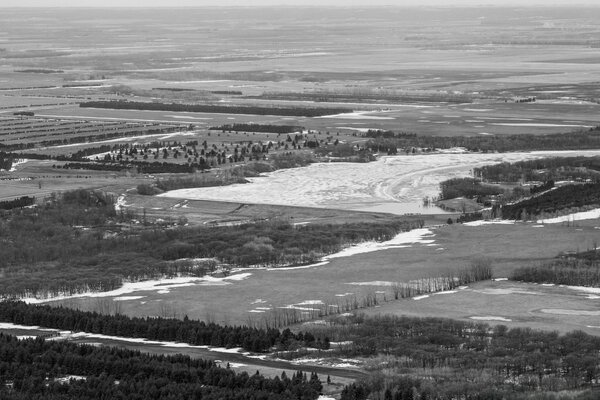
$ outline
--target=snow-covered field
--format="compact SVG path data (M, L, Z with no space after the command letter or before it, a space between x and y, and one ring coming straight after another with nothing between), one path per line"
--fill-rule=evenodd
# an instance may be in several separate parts
M592 151L554 151L507 153L498 154L442 153L424 155L394 156L381 157L378 161L366 164L352 163L318 163L304 167L276 171L257 178L250 178L253 184L241 184L219 187L184 189L167 192L160 195L166 197L251 203L331 208L394 213L399 214L414 213L429 214L442 212L438 207L423 207L423 198L437 196L439 192L439 183L450 178L470 176L472 168L503 162L511 162L555 156L573 156L577 155L590 156L600 155L600 150Z

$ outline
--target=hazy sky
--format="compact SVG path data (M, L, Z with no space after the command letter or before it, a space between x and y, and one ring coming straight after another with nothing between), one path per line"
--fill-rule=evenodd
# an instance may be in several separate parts
M0 0L0 7L67 7L76 6L83 7L92 6L99 7L103 6L108 7L145 7L164 6L168 7L183 6L220 6L241 5L245 6L276 5L301 5L322 6L326 5L345 6L392 5L402 6L419 5L492 5L496 6L507 5L531 6L544 5L571 5L575 4L590 5L600 5L598 0Z

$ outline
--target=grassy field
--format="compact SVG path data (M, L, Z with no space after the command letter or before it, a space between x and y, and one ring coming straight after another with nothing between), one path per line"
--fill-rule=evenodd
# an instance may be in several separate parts
M239 272L241 278L216 283L204 282L178 287L165 284L146 291L135 292L131 300L120 301L122 312L133 315L160 315L165 312L224 323L261 323L269 320L270 310L288 307L309 313L320 304L342 305L348 300L374 295L382 302L393 298L392 285L397 282L407 282L421 278L436 277L469 265L474 260L484 257L492 261L495 277L505 277L516 267L555 257L561 251L572 251L589 249L598 238L598 231L593 223L581 223L577 226L550 225L540 228L533 224L469 226L457 225L441 226L432 230L432 235L426 235L416 241L396 248L331 259L326 265L309 268L274 270L251 269ZM502 316L526 323L529 310L514 309L508 317L498 310L485 308L477 299L470 306L468 301L465 293L448 299L461 299L463 307L475 311L462 313L464 318L481 314ZM558 329L570 316L550 315L538 321L537 328ZM69 306L93 309L98 306L99 298L62 300ZM380 307L400 313L408 305L413 304L413 300L401 300ZM593 300L582 299L579 305L573 303L562 308L593 307ZM588 318L579 324L579 328L598 333L582 324L594 325ZM434 315L443 315L443 311L434 311L436 302L429 309ZM440 295L431 297L432 301L443 301L446 297ZM557 292L556 304L560 303L561 293ZM372 312L378 312L381 308L373 308ZM497 298L504 300L514 295ZM432 240L431 244L421 240ZM538 308L545 308L541 302Z

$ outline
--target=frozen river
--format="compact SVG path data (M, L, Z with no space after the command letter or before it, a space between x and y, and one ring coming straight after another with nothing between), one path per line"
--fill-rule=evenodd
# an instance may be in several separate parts
M600 155L600 149L589 151L548 151L493 154L465 153L440 153L424 155L394 156L382 157L374 163L316 163L306 167L280 170L255 178L250 178L251 184L237 184L228 186L174 190L160 195L165 197L249 203L315 207L367 211L375 211L399 214L413 213L430 214L444 212L436 207L425 207L422 200L426 197L436 197L439 192L439 183L450 178L471 176L473 168L502 162L510 162L554 156L564 157L582 155L589 156Z

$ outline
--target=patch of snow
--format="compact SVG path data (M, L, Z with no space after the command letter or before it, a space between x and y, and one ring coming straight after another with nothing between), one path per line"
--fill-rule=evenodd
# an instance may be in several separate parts
M538 220L536 221L538 224L543 223L549 224L558 223L569 222L581 220L596 219L600 218L600 208L593 210L582 212L575 213L558 217Z
M428 298L431 296L428 294L424 295L422 295L413 297L412 299L415 300L419 300L427 298Z
M122 287L111 291L101 292L90 292L46 298L26 298L20 299L29 304L37 304L57 300L88 297L92 298L103 297L118 297L127 294L143 291L155 291L161 294L167 294L170 289L189 286L200 285L227 285L232 284L227 281L240 281L249 277L252 273L242 273L219 278L210 276L200 277L182 277L143 281L139 282L130 282L124 283Z
M558 151L520 152L498 154L492 153L444 153L384 156L373 162L365 164L347 163L315 163L305 167L280 170L268 173L259 178L249 178L252 184L238 184L219 187L182 189L168 192L158 195L163 197L265 204L276 204L292 206L304 206L328 208L341 208L362 211L380 211L402 215L408 213L434 214L443 213L438 207L423 207L422 198L438 196L439 190L439 183L450 178L467 177L473 168L503 162L512 162L542 158L550 156L592 156L600 154L599 150L594 151ZM271 193L279 193L275 200Z
M141 299L147 297L145 296L123 296L119 297L113 298L113 301L125 301L136 300Z
M396 118L390 117L384 117L373 115L369 115L377 112L361 111L355 111L355 112L330 115L321 116L315 118L320 118L347 119L370 120L393 120Z
M368 281L364 282L353 282L345 283L349 285L366 286L393 286L397 284L397 282L385 281Z
M324 304L323 301L319 300L307 300L300 303L296 303L296 305L301 305L299 306L306 305L320 305Z
M495 219L497 220L479 220L463 223L464 226L468 226L472 227L479 226L494 224L510 225L514 224L514 221Z
M508 278L493 278L492 281L508 281Z
M495 321L512 322L512 320L504 317L494 316L473 316L468 318L475 320L488 321Z
M475 290L474 291L481 294L494 295L508 295L513 294L534 295L542 295L542 293L535 292L531 291L514 288L485 288L487 289Z
M600 310L578 310L558 309L541 309L540 312L548 314L565 315L588 316L600 316Z
M351 246L336 253L323 257L322 261L317 263L303 266L275 268L267 268L268 271L285 271L299 269L303 269L327 265L331 259L346 257L383 250L394 249L409 247L408 244L422 244L427 245L433 243L433 239L425 239L434 235L430 229L425 228L422 228L400 233L390 240L382 242L368 241Z

